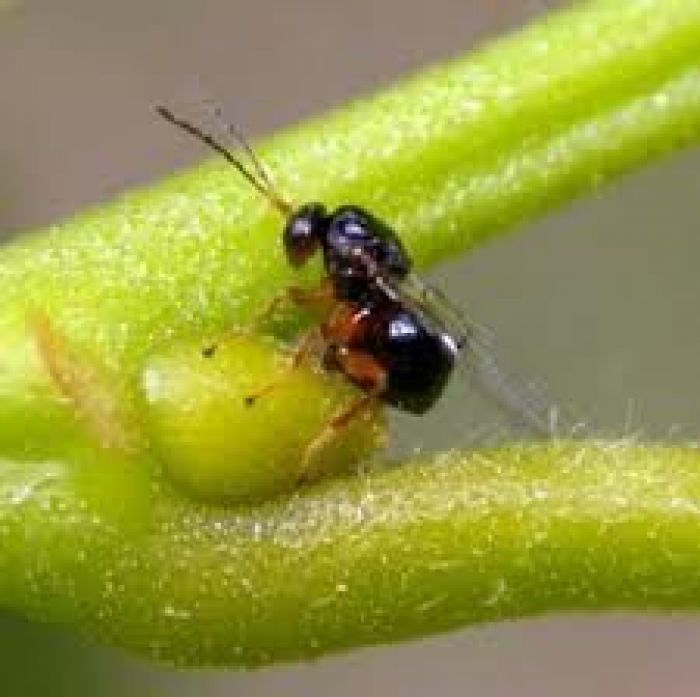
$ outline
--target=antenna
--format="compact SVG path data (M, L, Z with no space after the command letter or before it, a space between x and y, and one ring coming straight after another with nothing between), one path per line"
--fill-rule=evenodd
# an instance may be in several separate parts
M238 170L241 175L285 217L289 216L293 211L292 206L277 193L268 175L254 154L252 149L240 132L232 125L228 125L228 130L243 147L251 159L257 173L257 177L226 147L220 143L210 134L206 132L198 126L176 116L170 110L163 106L157 105L154 110L162 118L193 136L221 155ZM215 114L220 115L220 110L216 109Z
M208 97L203 97L202 101L204 105L228 133L247 154L257 173L260 180L265 184L269 191L275 191L275 187L269 173L255 153L241 130L233 121L227 120L221 106L212 99Z

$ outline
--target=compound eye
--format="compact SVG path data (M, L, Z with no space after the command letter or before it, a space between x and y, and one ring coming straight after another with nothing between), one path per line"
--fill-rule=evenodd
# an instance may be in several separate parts
M285 227L283 239L285 250L289 263L296 267L303 265L317 250L327 227L327 216L325 208L320 204L308 204L302 207L289 218Z

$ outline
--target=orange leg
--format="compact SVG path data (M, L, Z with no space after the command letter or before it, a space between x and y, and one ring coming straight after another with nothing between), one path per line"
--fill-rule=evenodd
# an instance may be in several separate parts
M304 453L301 471L298 478L300 483L308 479L312 471L314 462L320 452L330 443L354 420L376 408L387 384L387 375L385 370L372 355L364 352L342 348L337 351L335 359L343 372L365 389L366 393L355 399L333 416L320 432L307 446Z
M291 286L281 293L273 297L268 304L253 320L252 327L256 328L260 325L264 324L271 318L286 304L292 304L318 313L324 316L330 312L334 303L334 295L332 283L329 279L324 279L317 287L312 289L295 286Z
M257 400L275 390L279 385L283 383L290 373L298 368L309 358L315 355L320 355L324 342L318 327L314 327L303 334L292 354L287 368L283 374L245 397L245 402L246 406L253 406Z
M333 287L329 279L324 279L318 287L311 289L295 286L291 286L281 293L274 296L260 313L256 314L249 327L242 333L247 334L255 333L271 319L286 304L291 304L314 311L323 316L330 314L334 303ZM202 352L203 357L208 358L213 356L217 350L218 344L210 344L203 347ZM233 331L233 336L240 336L242 331Z

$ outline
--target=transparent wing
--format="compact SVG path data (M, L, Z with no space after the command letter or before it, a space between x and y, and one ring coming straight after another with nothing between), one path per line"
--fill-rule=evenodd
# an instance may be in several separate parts
M403 303L427 316L453 337L460 348L466 344L467 340L477 335L487 342L491 339L491 332L486 328L467 318L465 314L438 288L426 283L414 273L410 273L406 278L396 281L380 277L376 283L387 293Z
M490 330L466 317L463 312L438 289L424 282L413 273L399 281L383 277L377 278L377 285L390 297L404 304L453 337L461 358L459 365L470 374L477 389L500 411L504 412L508 419L537 437L552 438L562 434L572 435L580 429L570 416L548 399L542 387L523 380L504 368L503 363L499 360L495 338Z

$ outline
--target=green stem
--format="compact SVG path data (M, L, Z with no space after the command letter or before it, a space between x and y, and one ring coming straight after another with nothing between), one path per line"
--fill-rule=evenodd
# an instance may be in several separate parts
M279 219L230 169L217 161L6 247L0 265L3 294L0 328L0 602L32 617L72 624L104 640L186 664L258 664L313 655L343 647L401 639L472 622L566 609L692 609L700 604L696 558L699 454L696 450L585 445L521 446L480 454L446 456L367 478L353 477L298 491L290 497L247 509L197 505L162 477L163 452L103 450L94 443L103 421L85 428L86 405L125 423L150 444L154 405L143 395L144 371L175 342L198 345L237 322L242 323L293 277L279 249ZM696 143L700 135L700 2L696 0L593 0L375 97L276 138L259 150L285 193L299 203L311 199L365 204L396 225L421 265L445 258L662 154ZM37 354L31 318L47 315L69 348L50 372ZM214 447L212 431L193 417L178 433L191 433L190 449L207 455ZM191 357L182 359L199 386L202 374ZM166 408L159 428L170 437L173 415ZM179 369L179 352L165 362ZM224 389L235 378L223 373Z
M40 618L75 622L101 639L186 665L227 664L257 665L312 656L345 647L404 639L471 623L560 611L602 611L608 609L663 610L697 609L700 598L700 568L697 551L700 534L700 452L695 449L606 445L557 444L444 456L379 475L332 482L285 501L239 510L204 507L156 496L127 512L131 527L125 530L115 509L107 521L101 506L88 506L74 484L61 483L62 469L58 464L43 463L41 475L10 469L3 481L1 505L17 512L3 519L3 531L11 540L16 566L5 565L0 590L10 604Z

